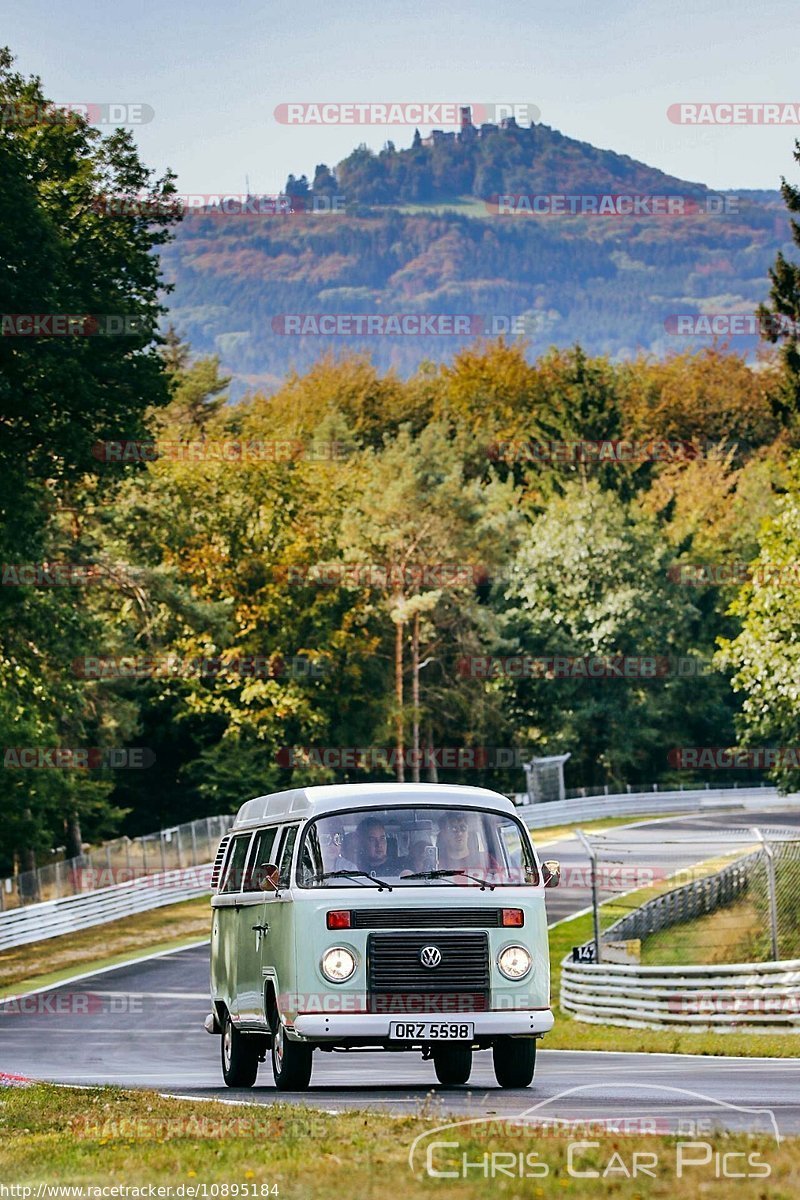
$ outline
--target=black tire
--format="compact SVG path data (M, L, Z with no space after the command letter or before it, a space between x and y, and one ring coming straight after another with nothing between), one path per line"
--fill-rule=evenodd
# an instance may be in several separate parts
M472 1050L471 1045L445 1045L433 1047L433 1061L437 1078L442 1085L458 1085L465 1084L469 1079L472 1068Z
M312 1071L313 1048L310 1044L291 1041L285 1034L284 1028L279 1019L274 1017L271 1053L273 1075L276 1088L282 1091L301 1091L308 1088Z
M222 1074L226 1085L230 1087L252 1087L256 1079L259 1062L259 1040L254 1037L248 1037L239 1032L233 1024L230 1015L226 1012L223 1023L221 1043Z
M505 1088L527 1088L531 1083L534 1075L536 1058L536 1038L518 1038L505 1036L497 1039L493 1045L493 1065L498 1084Z

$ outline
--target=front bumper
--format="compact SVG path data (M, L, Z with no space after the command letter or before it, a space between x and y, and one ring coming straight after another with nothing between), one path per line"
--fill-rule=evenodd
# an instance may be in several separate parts
M300 1040L337 1042L352 1039L373 1039L377 1042L388 1041L390 1024L399 1020L454 1020L473 1023L475 1038L502 1035L533 1036L546 1033L553 1027L554 1017L550 1008L512 1011L487 1011L438 1014L433 1013L417 1014L400 1013L386 1014L354 1013L308 1014L296 1016L292 1025L287 1023L287 1031Z

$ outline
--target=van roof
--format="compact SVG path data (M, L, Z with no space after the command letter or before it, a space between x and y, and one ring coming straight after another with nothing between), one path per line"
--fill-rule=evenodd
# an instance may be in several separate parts
M323 813L362 807L379 807L385 804L423 803L459 805L463 807L488 808L504 812L515 812L514 804L506 797L489 789L462 785L419 783L361 783L355 784L321 785L282 791L249 800L239 809L232 828L235 830L281 819L303 819Z

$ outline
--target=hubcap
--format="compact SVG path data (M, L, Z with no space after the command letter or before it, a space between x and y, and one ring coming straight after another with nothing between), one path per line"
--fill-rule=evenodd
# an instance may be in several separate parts
M279 1070L281 1069L284 1055L284 1035L283 1026L279 1023L273 1039L273 1049L276 1064Z
M226 1020L223 1042L223 1050L226 1067L230 1067L232 1051L232 1025L229 1017Z

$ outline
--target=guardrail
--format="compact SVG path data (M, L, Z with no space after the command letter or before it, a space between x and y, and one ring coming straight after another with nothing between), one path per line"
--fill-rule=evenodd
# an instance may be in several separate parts
M752 869L764 859L760 851L736 860L716 873L675 888L644 903L603 931L601 941L615 941L643 938L667 928L693 920L732 903L748 889Z
M158 873L82 894L15 909L0 915L0 951L84 929L162 906L209 894L212 863L179 871Z
M754 964L709 965L675 967L577 963L565 959L562 965L561 1007L581 1021L639 1028L684 1028L729 1033L746 1026L750 1031L775 1032L794 1032L800 1028L800 959Z
M525 793L517 794L514 799L526 824L532 829L616 816L647 814L668 814L673 812L700 811L709 808L740 807L749 810L772 807L778 802L781 808L800 807L800 794L779 797L776 787L761 787L658 791L604 795L530 804Z

